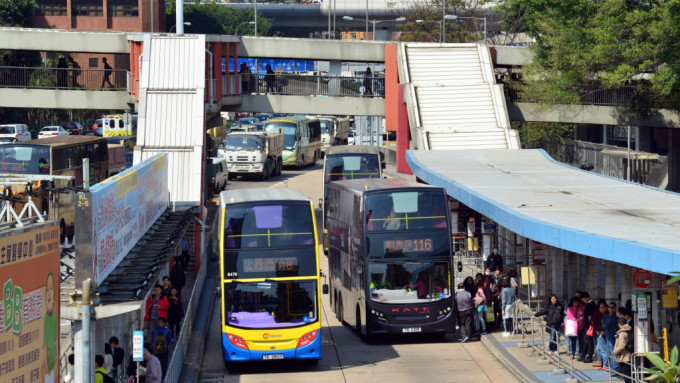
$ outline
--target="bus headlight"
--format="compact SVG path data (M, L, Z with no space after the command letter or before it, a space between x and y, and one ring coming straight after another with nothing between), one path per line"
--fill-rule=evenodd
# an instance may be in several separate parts
M249 348L247 344L243 338L235 335L227 333L228 334L226 334L229 340L233 345L237 347L245 350L249 350Z
M314 330L305 334L299 339L297 347L299 348L300 347L305 346L309 344L314 341L318 334L318 330Z
M449 315L449 314L452 310L452 308L451 307L447 307L439 311L436 317L436 320L440 320L444 318Z
M371 312L371 313L375 319L379 320L379 321L387 323L388 321L385 315L381 312L377 310L372 309Z
M288 158L289 161L293 161L297 160L297 155L290 155Z

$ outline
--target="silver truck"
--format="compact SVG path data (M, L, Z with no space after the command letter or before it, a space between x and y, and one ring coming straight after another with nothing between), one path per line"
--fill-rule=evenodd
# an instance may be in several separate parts
M258 175L262 181L272 176L277 176L281 174L282 166L283 134L279 133L268 133L260 131L253 131L251 132L239 132L229 133L223 143L224 157L227 163L230 181L240 175Z
M321 126L321 141L322 145L321 150L322 159L325 155L325 153L328 148L335 145L348 145L348 138L350 130L350 122L348 118L331 116L318 116Z

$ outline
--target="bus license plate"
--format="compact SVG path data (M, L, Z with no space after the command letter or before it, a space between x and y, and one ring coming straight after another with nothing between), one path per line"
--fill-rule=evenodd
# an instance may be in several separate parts
M266 354L264 355L263 356L263 360L275 360L284 359L284 355L282 354Z
M410 328L403 328L402 331L404 333L413 333L420 332L423 330L419 327L414 327Z

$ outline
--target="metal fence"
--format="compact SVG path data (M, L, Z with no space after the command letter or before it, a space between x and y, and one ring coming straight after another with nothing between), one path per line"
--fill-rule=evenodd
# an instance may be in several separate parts
M184 364L184 358L188 348L195 318L207 273L207 257L205 251L201 251L200 258L200 266L192 292L192 294L186 309L184 318L176 344L175 348L169 361L166 375L164 381L166 383L178 383L180 378ZM210 243L210 238L204 238L207 242L203 243ZM190 225L190 230L193 231L193 229Z
M580 105L615 106L624 105L630 103L634 97L635 91L635 87L623 87L615 89L603 89L594 85L584 85L579 88ZM504 86L506 97L509 101L516 102L540 102L539 97L531 95L523 94L516 89L512 89L508 86Z
M516 300L516 306L513 310L513 334L521 333L522 340L518 343L518 347L530 348L533 350L527 355L541 357L537 364L552 364L556 367L551 371L555 375L567 375L576 381L592 380L579 369L574 367L574 358L570 357L572 353L568 345L561 340L569 340L562 331L555 330L533 317L532 313L522 300ZM645 353L633 353L631 363L627 363L630 367L630 372L626 374L607 368L608 377L610 382L622 378L634 383L643 383L651 375L644 371ZM557 352L550 351L551 335L552 330L556 332L556 342L553 342ZM609 355L608 366L612 366L613 356ZM616 361L619 365L626 362ZM599 342L605 341L601 337Z
M296 95L335 96L360 97L369 97L384 98L384 78L378 77L352 77L305 75L281 73L273 74L249 74L241 73L240 79L241 94L263 94Z
M22 67L0 66L0 87L38 89L90 90L108 89L115 90L124 90L129 91L129 71L120 69L110 69L112 70L97 69L61 68L39 67Z

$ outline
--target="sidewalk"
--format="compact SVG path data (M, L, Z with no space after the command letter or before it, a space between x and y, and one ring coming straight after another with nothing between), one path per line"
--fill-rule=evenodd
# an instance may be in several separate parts
M558 362L556 356L541 355L541 334L534 334L533 344L530 334L524 336L524 340L530 347L517 347L524 341L519 334L504 338L501 331L487 334L481 337L482 342L506 368L510 369L522 382L543 382L547 383L570 382L588 382L603 383L610 382L609 374L605 371L600 371L590 363L584 363L573 360L573 376L574 380L570 380L570 365L563 363L569 359L564 353L561 357L560 368L564 369L566 373L562 374L555 374L554 370L558 368ZM620 381L614 377L612 381ZM547 337L546 340L545 338L547 352ZM536 347L530 346L536 343Z

